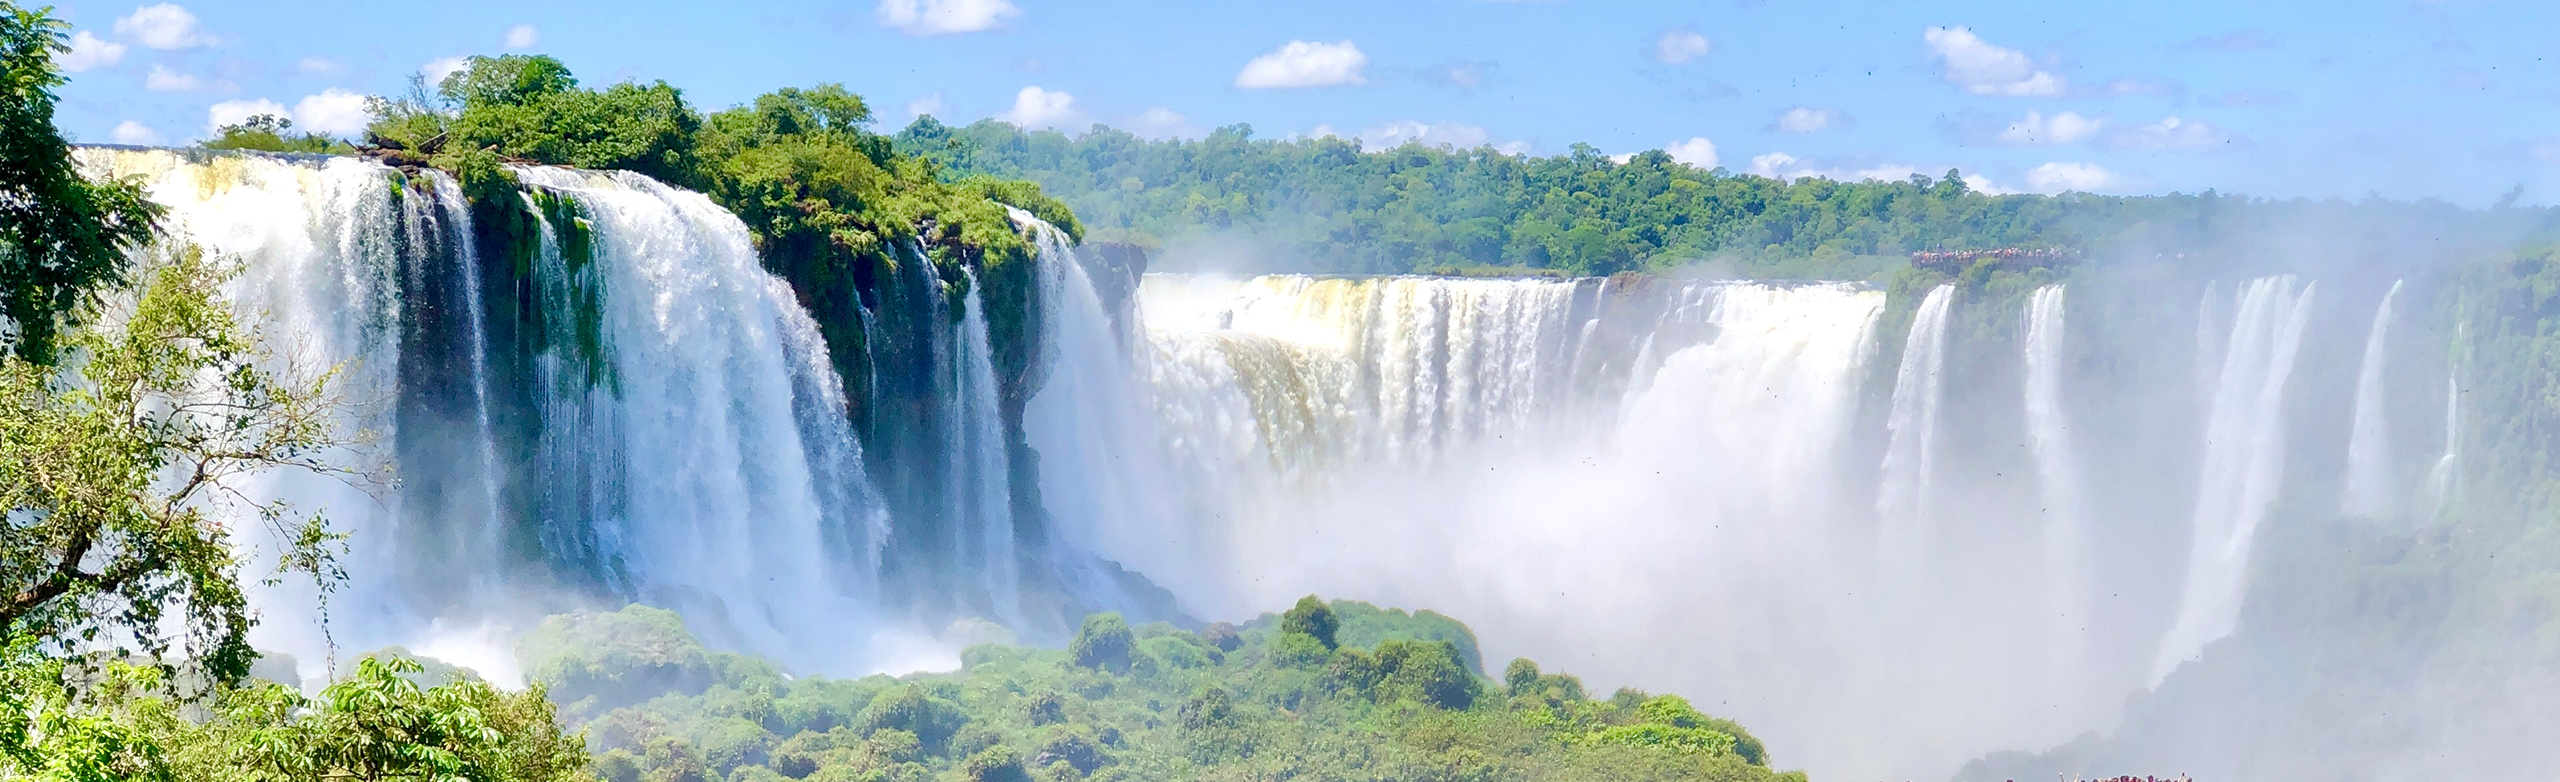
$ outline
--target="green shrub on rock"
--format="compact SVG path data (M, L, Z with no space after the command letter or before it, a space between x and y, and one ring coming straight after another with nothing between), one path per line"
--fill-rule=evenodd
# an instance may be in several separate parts
M1116 672L1128 672L1132 664L1133 635L1124 618L1115 611L1088 615L1070 645L1070 652L1078 666Z

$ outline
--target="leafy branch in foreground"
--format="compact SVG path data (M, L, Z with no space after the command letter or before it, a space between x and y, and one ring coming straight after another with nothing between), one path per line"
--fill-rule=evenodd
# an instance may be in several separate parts
M0 1L0 346L33 363L50 364L61 323L90 294L123 281L128 250L147 240L162 210L143 198L139 185L128 182L95 182L79 176L70 157L68 144L51 120L57 97L52 90L66 83L52 58L66 49L63 23L44 12Z
M0 359L0 475L13 476L0 487L0 632L66 650L105 650L171 661L173 648L209 682L229 682L245 675L254 656L244 637L251 624L230 534L216 509L239 509L260 520L284 543L283 567L312 574L325 589L336 581L335 550L342 543L318 515L303 515L283 502L247 497L234 488L235 479L254 472L287 469L361 480L332 461L332 454L364 438L344 434L336 417L335 369L310 371L274 360L217 296L231 270L190 247L147 274L147 283L126 306L87 305L82 316L95 324L69 334L66 367L44 367L13 356Z

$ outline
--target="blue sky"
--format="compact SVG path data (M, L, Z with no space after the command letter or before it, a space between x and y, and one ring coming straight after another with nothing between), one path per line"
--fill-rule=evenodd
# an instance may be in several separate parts
M207 134L209 118L278 109L325 130L360 125L361 94L397 92L408 75L464 55L531 51L561 57L587 83L666 79L704 108L726 107L776 87L838 81L869 98L889 129L923 110L952 123L995 117L1074 130L1099 121L1161 136L1248 122L1265 137L1332 133L1384 144L1408 139L1558 153L1581 141L1616 155L1655 147L1740 172L1856 178L1958 169L1999 190L2146 193L2216 189L2268 196L2439 198L2480 206L2523 184L2523 203L2560 205L2560 62L2560 3L2505 0L2076 3L1510 0L1207 2L1188 0L842 0L831 2L442 2L414 14L371 3L82 1L56 9L81 36L59 120L81 140L182 143Z

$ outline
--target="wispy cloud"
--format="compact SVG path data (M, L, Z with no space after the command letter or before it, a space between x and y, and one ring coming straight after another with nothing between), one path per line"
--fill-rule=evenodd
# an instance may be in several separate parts
M1257 57L1247 63L1234 79L1234 86L1247 89L1300 88L1366 84L1367 56L1348 40L1330 43L1293 40L1273 51Z
M153 65L146 76L144 84L147 90L166 92L179 92L194 91L204 88L205 84L199 77L176 71L161 65Z
M1773 122L1771 127L1784 132L1803 134L1814 133L1829 129L1850 127L1855 123L1850 116L1838 109L1820 109L1798 106L1782 111Z
M125 120L110 130L110 137L116 144L149 145L160 143L161 136L154 130L134 120Z
M1499 72L1499 64L1488 61L1461 61L1429 67L1422 72L1423 80L1435 85L1466 93L1472 92L1489 84Z
M1075 105L1074 95L1065 92L1048 90L1037 86L1026 86L1018 92L1013 107L998 118L1024 128L1044 128L1063 129L1082 115Z
M170 2L140 7L115 21L114 29L117 34L130 37L149 48L164 50L174 50L192 48L214 44L217 40L200 32L198 19L185 8Z
M1125 128L1139 136L1153 139L1176 138L1201 138L1207 133L1180 113L1164 107L1151 107L1128 121Z
M302 98L293 109L293 118L298 126L304 130L340 136L351 136L364 130L369 120L366 110L367 96L341 89L334 88Z
M262 115L289 117L290 113L283 105L269 99L243 99L225 101L214 104L208 108L206 129L210 132L225 126L241 124L253 116Z
M2238 138L2221 128L2206 122L2170 116L2155 122L2129 128L2122 128L2101 138L2098 145L2105 149L2138 151L2206 151L2222 149L2238 143Z
M1946 81L1974 94L2019 97L2051 97L2063 95L2067 85L2063 77L2038 68L2032 59L2022 51L1991 44L1964 27L1931 27L1924 31L1924 40L1934 58L1943 65L1942 76Z
M461 56L452 56L431 60L420 68L430 89L440 84L447 78L468 66L468 58Z
M1692 29L1676 28L1659 33L1648 54L1655 61L1667 64L1683 64L1706 57L1712 50L1711 42L1705 35Z
M2125 183L2124 177L2098 165L2081 162L2050 162L2035 167L2025 172L2024 179L2033 190L2046 193L2077 192L2110 192L2120 189Z
M977 32L992 29L1021 12L1008 0L880 0L876 15L883 25L913 36L933 36Z
M905 107L906 114L911 118L929 115L939 115L945 112L947 108L944 96L939 92L931 92L916 98L908 102Z
M2068 144L2095 136L2105 125L2105 119L2085 116L2067 111L2054 114L2049 117L2031 109L2021 119L2011 123L1991 138L1996 143L2009 146L2044 146Z
M1719 163L1718 149L1712 141L1704 137L1694 137L1664 146L1663 150L1675 161L1702 169L1715 169Z
M76 73L113 65L119 62L128 50L128 46L101 38L90 32L83 30L75 33L70 37L68 51L57 57L56 62L63 70Z
M504 44L507 49L514 50L522 50L529 49L537 45L540 39L539 31L535 26L528 24L521 24L510 28L505 37Z

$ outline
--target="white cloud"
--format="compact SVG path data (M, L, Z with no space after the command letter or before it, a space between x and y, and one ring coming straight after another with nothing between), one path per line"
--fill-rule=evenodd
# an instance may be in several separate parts
M1790 181L1807 177L1827 179L1843 182L1868 181L1904 181L1920 171L1917 167L1905 164L1887 163L1856 167L1821 166L1783 152L1773 152L1753 157L1746 173L1770 178Z
M1139 136L1152 139L1171 138L1196 138L1206 135L1198 126L1194 125L1183 115L1165 107L1151 107L1126 124L1129 130Z
M1973 174L1964 174L1960 178L1970 190L1987 195L2008 195L2020 192L1997 183L1986 177Z
M1693 30L1673 29L1662 33L1656 38L1650 56L1657 61L1668 64L1682 64L1706 57L1711 51L1711 43L1707 37Z
M905 107L906 113L910 118L928 115L938 115L944 113L947 107L942 93L932 92L909 101Z
M1673 160L1701 169L1713 169L1717 167L1719 159L1716 147L1710 140L1704 137L1695 137L1667 145L1663 149Z
M2058 193L2071 191L2100 192L2113 189L2122 184L2122 177L2106 169L2093 164L2074 162L2049 162L2028 170L2024 176L2030 188L2043 193Z
M1486 86L1498 69L1498 64L1484 61L1461 61L1431 67L1423 71L1423 77L1434 84L1464 92L1469 92Z
M1234 86L1247 89L1315 87L1366 84L1365 71L1369 59L1350 40L1329 43L1292 40L1278 49L1250 60L1234 79Z
M154 64L145 78L145 87L150 90L168 92L194 91L204 87L203 81L196 76L175 71L164 66Z
M1019 9L1007 0L881 0L877 7L878 20L884 25L913 36L929 36L976 32L991 29L1003 21L1019 14Z
M1411 120L1405 120L1374 127L1360 134L1359 138L1367 147L1375 149L1390 148L1409 143L1417 143L1427 146L1443 146L1466 149L1490 143L1490 133L1482 127L1455 123L1427 123Z
M2224 148L2236 140L2223 129L2202 121L2190 120L2169 116L2159 121L2111 135L2103 140L2103 146L2113 149L2148 151L2197 151Z
M69 40L69 50L58 57L56 63L66 72L81 72L100 67L113 65L120 61L128 50L126 45L103 39L86 30L74 33Z
M156 131L133 120L126 120L115 126L110 132L110 136L115 143L133 145L150 145L159 143L160 137Z
M1995 142L2006 145L2021 146L2056 145L2068 144L2095 136L2103 127L2104 119L2088 117L2067 111L2048 116L2030 109L2023 118L2010 124L1992 138Z
M296 61L295 70L299 73L307 75L324 75L337 73L342 70L342 66L336 62L322 57L306 57Z
M1777 129L1792 133L1813 133L1837 126L1849 125L1849 117L1843 112L1833 109L1816 109L1805 107L1793 107L1782 113L1775 122Z
M512 50L520 50L532 48L539 43L539 31L535 26L527 24L513 26L507 33L504 42L505 47Z
M302 130L340 136L351 136L363 130L368 123L369 118L366 112L367 96L340 89L333 88L304 98L297 103L293 110L293 119Z
M116 20L113 27L116 33L133 38L149 48L165 50L185 49L213 44L216 40L199 32L197 18L185 8L171 3L161 3L138 8L133 12Z
M1532 146L1524 141L1494 143L1490 132L1483 127L1458 123L1428 123L1412 120L1403 120L1372 127L1359 133L1356 138L1369 150L1386 149L1412 143L1435 147L1466 149L1490 146L1497 152L1509 155L1526 154ZM1319 125L1307 135L1312 137L1339 136L1329 125Z
M255 115L270 115L282 117L291 115L283 105L267 99L246 99L219 102L208 108L207 131L217 131L223 126L240 124Z
M425 76L427 85L431 90L441 84L447 77L464 69L468 64L468 58L460 56L454 56L434 59L421 66L421 73Z
M1024 128L1061 128L1079 116L1072 95L1061 91L1051 91L1035 86L1026 86L1019 91L1013 108L998 118Z
M2024 52L1991 44L1963 27L1931 27L1924 31L1924 39L1934 58L1942 62L1945 80L1975 94L2020 97L2050 97L2062 95L2066 86L2063 77L2036 68L2034 63Z

